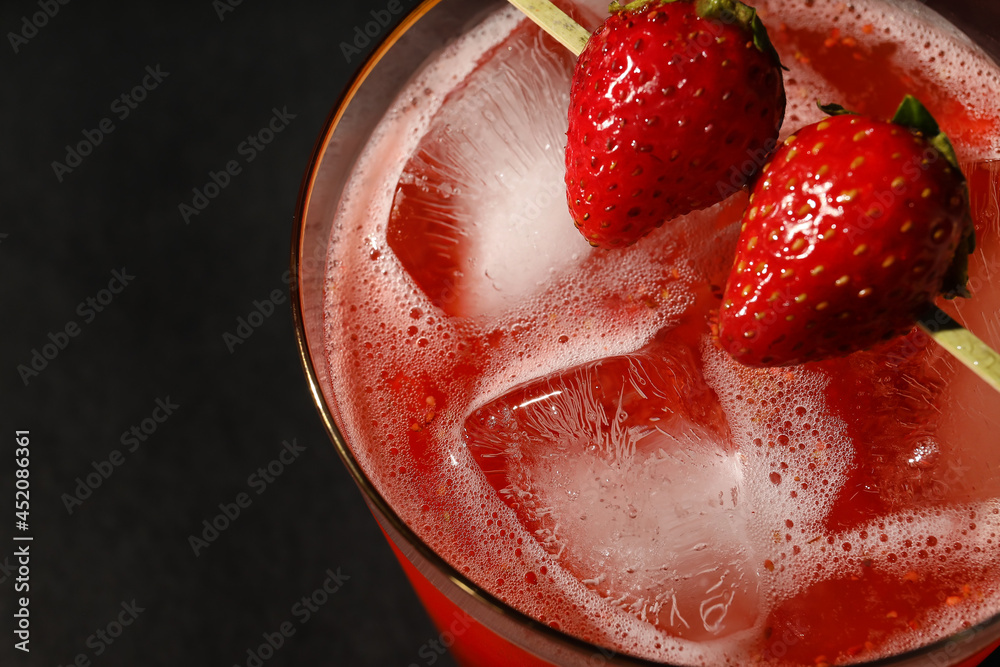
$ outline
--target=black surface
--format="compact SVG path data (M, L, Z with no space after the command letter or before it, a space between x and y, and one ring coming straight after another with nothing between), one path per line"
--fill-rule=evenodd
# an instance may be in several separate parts
M219 17L220 2L101 5L40 0L59 11L15 50L10 40L41 7L21 0L0 5L2 214L0 218L0 337L4 352L0 400L0 665L69 665L81 655L95 665L248 665L248 656L285 622L296 631L263 665L430 665L424 645L438 635L421 609L323 431L300 368L287 300L239 345L225 339L271 292L288 293L284 282L294 207L304 170L327 114L359 61L340 47L390 1L239 3ZM13 516L15 430L30 430L30 518L30 590L31 654L13 650L16 571ZM186 221L179 209L234 159L241 169L202 212ZM198 556L189 541L242 492L251 502ZM107 118L115 128L61 180L52 166ZM88 497L68 511L65 498L116 449L124 461ZM276 109L296 116L251 163L239 145L268 124ZM121 435L153 415L159 399L179 407L132 451ZM143 81L148 67L169 73L126 118L115 100ZM285 440L306 448L265 490L251 475L279 457ZM56 332L80 329L35 377L20 373ZM297 601L322 587L328 570L341 575L342 585L306 622ZM133 601L144 611L109 646L97 636ZM135 277L105 308L91 314L86 299L100 297L116 270Z
M326 437L311 401L298 357L287 299L231 352L223 337L275 290L284 296L292 220L300 182L325 118L361 57L347 59L341 45L389 1L240 3L219 18L217 2L101 5L47 2L59 11L14 51L9 35L41 9L37 1L3 3L1 8L3 214L0 218L3 359L0 443L0 565L13 565L14 430L30 430L30 579L30 655L12 648L16 574L0 568L0 665L70 665L81 653L95 665L238 665L286 621L296 631L265 665L425 665L420 646L437 636ZM188 540L243 491L252 502L196 557ZM242 169L189 224L178 209L233 159ZM18 369L72 321L80 332L26 385ZM124 459L89 497L68 512L63 497L117 449ZM106 118L115 128L60 181L52 166ZM251 162L238 146L269 123L275 108L295 116ZM153 415L158 398L178 406L133 453L121 434ZM285 440L306 448L266 489L248 477L277 458ZM329 570L350 577L307 621L295 602L321 588ZM147 66L168 73L127 116L120 97L143 82ZM98 635L133 599L144 611L108 646ZM85 300L100 297L116 270L135 277L102 311L90 313Z

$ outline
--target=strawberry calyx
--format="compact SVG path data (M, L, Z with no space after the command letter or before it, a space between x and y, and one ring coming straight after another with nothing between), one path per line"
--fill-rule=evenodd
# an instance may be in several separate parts
M740 26L752 36L754 45L760 52L770 56L777 65L783 69L788 70L781 64L779 56L770 39L765 26L757 14L757 10L737 0L696 0L696 13L703 18L718 20L725 23L734 23Z
M960 170L956 153L948 137L940 129L938 124L930 112L918 99L911 95L906 95L890 122L915 130L925 137L949 162L953 167ZM964 174L961 175L964 181Z
M829 116L852 115L861 115L856 112L845 108L841 105L833 103L827 104L823 104L817 101L817 105L819 109Z
M704 19L714 20L727 24L736 24L752 37L752 41L757 50L773 59L776 65L787 71L786 67L781 64L779 56L770 39L765 26L757 14L756 9L736 0L637 0L623 5L613 0L609 8L610 13L638 11L651 4L662 5L680 1L694 1L697 15Z
M938 123L928 109L915 96L907 94L902 101L890 122L906 128L923 138L946 159L964 184L964 194L968 210L969 193L966 178L961 170L955 150L948 136L942 132ZM966 231L955 252L954 260L944 276L940 294L949 300L958 297L969 298L971 295L967 289L969 256L975 250L976 244L975 227L970 215L966 215ZM818 104L819 108L829 116L858 115L838 104Z

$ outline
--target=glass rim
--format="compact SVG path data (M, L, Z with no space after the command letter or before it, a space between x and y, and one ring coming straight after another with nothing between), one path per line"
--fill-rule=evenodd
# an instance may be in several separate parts
M311 354L306 326L301 285L304 233L314 186L331 141L347 109L384 56L425 15L445 0L423 0L405 15L398 25L384 35L357 69L339 95L327 117L311 152L299 191L293 217L290 260L290 297L297 348L313 401L335 450L371 509L377 510L376 523L384 521L433 567L456 587L492 611L552 640L578 650L587 650L604 656L610 664L640 667L671 667L671 663L658 662L624 653L619 650L595 644L549 626L508 604L466 576L430 547L399 515L382 495L362 467L344 437L326 401ZM1000 611L980 623L921 647L873 661L853 663L854 667L888 667L941 652L948 653L949 646L970 641L983 630L1000 629ZM1000 54L988 52L980 38L958 28L954 22L924 0L904 0L922 6L956 29L996 63ZM977 650L983 651L1000 638L1000 633ZM503 639L522 647L512 638L497 634ZM1000 36L984 35L993 40ZM495 629L483 626L495 634Z

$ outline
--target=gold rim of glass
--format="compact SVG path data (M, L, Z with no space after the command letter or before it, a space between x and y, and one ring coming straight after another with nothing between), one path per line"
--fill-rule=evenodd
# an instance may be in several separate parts
M377 520L385 522L432 566L455 586L492 611L565 646L602 655L607 664L652 667L669 667L668 663L660 663L618 652L607 654L616 650L590 643L551 627L510 606L461 573L426 544L401 518L380 493L364 471L345 440L325 399L309 347L301 290L304 231L314 186L331 140L347 109L385 54L423 17L444 0L425 0L409 12L393 30L384 36L351 79L327 118L311 154L300 189L293 219L290 268L293 279L290 284L291 303L298 351L313 400L336 451L371 508L377 510ZM963 659L968 659L1000 639L1000 612L981 623L917 649L871 662L855 663L857 667L887 667L941 654L950 658L954 646L975 643L977 647ZM996 62L1000 58L1000 53L990 53L979 39L969 37ZM983 640L979 634L993 629L993 637ZM509 636L502 638L517 645ZM928 0L915 0L922 5Z

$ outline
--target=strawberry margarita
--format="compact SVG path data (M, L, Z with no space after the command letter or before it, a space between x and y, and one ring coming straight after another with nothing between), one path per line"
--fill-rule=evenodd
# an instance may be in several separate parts
M433 55L398 94L352 167L333 217L322 316L309 312L327 370L319 387L361 473L415 535L468 581L542 624L617 653L678 665L858 664L908 652L985 623L1000 612L1000 476L995 465L1000 396L917 332L845 358L777 369L743 368L713 342L710 329L733 258L746 194L670 222L627 250L592 250L570 219L562 178L573 56L510 8L499 7ZM989 344L1000 348L1000 175L999 70L977 47L914 3L857 0L853 3L763 0L756 4L783 62L788 107L781 138L821 118L817 98L888 119L905 92L919 96L951 137L970 184L979 245L969 264L972 299L942 306ZM575 17L591 29L604 18L603 1L572 4ZM965 645L931 658L949 665ZM748 150L747 169L759 168L763 155ZM475 647L458 651L474 665Z

